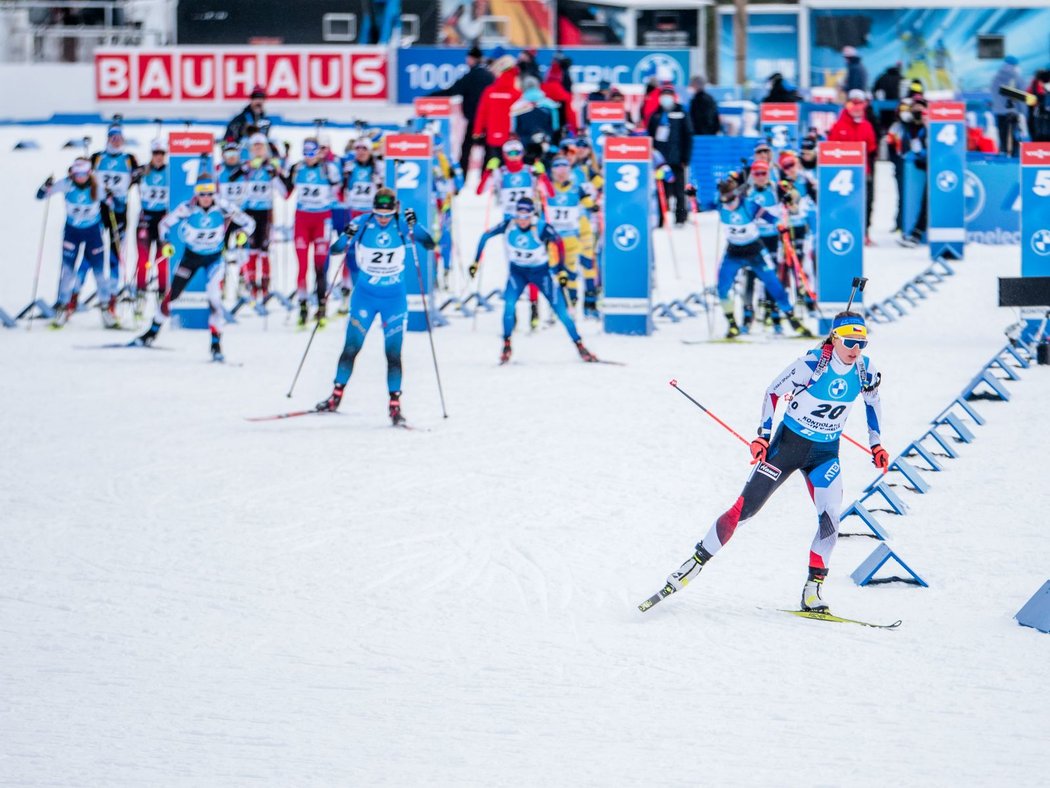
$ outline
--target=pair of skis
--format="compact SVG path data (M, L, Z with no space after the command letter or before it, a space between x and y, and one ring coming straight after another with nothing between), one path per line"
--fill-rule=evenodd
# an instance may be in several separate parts
M245 420L251 422L264 422L284 420L292 418L314 415L338 415L340 414L330 411L319 410L315 409L293 411L258 417L245 417ZM402 421L391 426L410 431L427 431Z
M895 629L901 625L902 621L898 620L891 624L881 624L837 616L828 612L824 612L797 610L778 609L778 612L783 612L804 618L835 623L848 623L872 628L889 629ZM638 605L640 611L645 612L677 590L669 583L668 583L655 594L648 598Z

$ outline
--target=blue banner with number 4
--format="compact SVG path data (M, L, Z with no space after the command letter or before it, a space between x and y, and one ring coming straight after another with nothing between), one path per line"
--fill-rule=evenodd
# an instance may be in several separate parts
M829 332L834 314L844 309L849 298L854 278L863 276L863 259L865 228L866 183L865 178L866 156L863 142L820 142L818 149L818 203L816 255L819 262L817 266L817 295L821 308L820 333ZM858 294L855 304L861 304L861 294Z

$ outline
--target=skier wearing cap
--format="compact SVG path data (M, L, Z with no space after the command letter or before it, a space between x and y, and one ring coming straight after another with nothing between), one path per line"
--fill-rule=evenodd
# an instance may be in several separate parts
M416 242L428 250L434 249L434 241L427 231L418 225L414 209L405 209L403 220L397 216L399 206L394 190L381 187L375 195L371 212L355 218L340 235L332 246L332 254L346 253L345 265L354 281L344 347L338 361L332 395L315 406L318 411L334 411L338 409L346 386L352 374L355 361L374 319L379 316L384 334L389 398L389 415L394 426L406 424L400 406L402 375L401 351L408 310L406 282L408 246Z
M547 216L550 224L563 240L565 251L565 267L569 275L567 290L570 309L576 307L578 289L577 284L579 268L583 268L585 283L585 309L596 311L597 290L596 273L593 261L594 238L590 217L598 210L594 201L574 178L570 162L566 157L558 156L552 162L551 171L554 193L548 202Z
M72 163L67 176L56 182L49 176L36 193L36 199L41 200L58 193L65 197L66 218L63 235L61 271L58 294L52 327L61 328L77 308L77 294L75 290L77 274L74 268L81 246L84 251L82 267L86 265L94 274L103 324L108 328L119 327L108 297L110 284L104 274L103 265L104 244L102 234L102 204L105 198L92 170L91 161L80 156Z
M241 150L239 144L232 142L225 142L222 147L222 159L215 172L218 200L237 209L243 209L247 194L247 181L242 167ZM230 234L238 231L232 224L227 230L226 251L228 262L232 265L236 265L239 273L241 267L247 263L247 249L235 245L230 242Z
M776 188L772 185L770 176L771 168L765 157L756 156L750 168L748 198L760 206L772 216L780 221L783 213L778 197ZM749 334L755 317L755 291L756 273L752 267L745 267L742 272L744 280L743 310L741 328L741 333ZM777 264L780 256L780 234L775 223L767 221L756 224L760 240L772 260ZM761 301L765 311L764 322L779 334L783 331L775 302L770 297L763 297Z
M297 292L300 307L299 326L305 326L309 315L307 296L307 282L310 252L312 248L317 303L316 320L323 325L326 318L326 301L327 293L326 272L331 224L331 208L333 189L341 183L341 177L336 167L322 158L317 139L307 138L303 144L304 159L293 166L290 173L290 181L296 197L296 209L294 227L294 240L298 263Z
M159 306L149 329L134 341L137 345L150 346L171 313L171 304L178 299L193 276L200 269L205 269L206 291L210 309L209 325L211 336L211 353L214 360L225 361L220 343L224 317L224 309L221 296L221 281L224 267L223 260L226 243L228 222L238 225L240 230L234 234L234 242L241 247L255 228L255 221L239 209L218 199L215 180L210 173L203 172L198 177L194 190L194 197L180 204L160 221L159 232L165 243L164 255L170 259L176 252L172 242L178 240L183 250L172 278L172 284Z
M777 278L775 264L760 239L757 223L761 221L776 223L779 219L746 195L745 179L741 173L735 172L718 184L720 205L719 216L727 238L726 251L718 273L718 291L728 323L727 340L740 336L741 330L735 319L735 307L732 295L733 286L738 272L745 267L751 268L764 285L767 293L781 309L798 336L811 337L812 333L796 318L791 304L783 287ZM686 193L695 197L695 190L691 186Z
M567 310L563 292L569 281L569 274L565 266L565 247L562 239L552 227L540 218L537 222L535 202L529 197L522 197L515 207L513 218L506 218L496 226L485 231L480 240L474 260L469 269L471 278L475 278L486 243L492 238L503 234L509 274L504 296L503 336L504 342L500 360L502 365L508 362L512 351L510 338L516 322L515 306L526 285L534 285L542 292L573 341L581 358L588 363L599 360L584 345L573 321ZM549 246L554 246L557 253L557 263L550 260Z
M103 227L109 239L109 277L110 281L109 298L109 307L114 316L117 297L121 288L122 258L122 242L126 235L127 213L127 202L133 175L139 167L136 157L125 150L125 140L121 126L115 123L109 127L105 149L94 153L91 158L92 168L104 194L109 197L102 209ZM82 285L87 273L87 266L82 262L78 276L77 291Z
M170 170L167 163L167 151L163 141L158 139L152 142L150 161L135 173L133 179L139 190L141 207L137 229L137 256L135 302L134 312L136 317L142 317L151 267L155 261L157 265L157 285L158 301L163 299L168 285L168 260L160 253L162 244L158 227L169 207L170 185Z
M373 153L372 141L369 137L363 136L351 141L347 152L342 161L342 191L347 211L348 221L353 221L371 211L376 193L382 184L382 175ZM342 270L340 314L348 314L351 283L349 270L345 265ZM347 222L339 223L333 219L333 226L341 232Z
M831 332L820 347L807 352L778 375L765 392L757 438L750 444L753 470L739 497L711 526L706 536L697 544L693 555L666 580L673 593L694 580L708 561L731 539L737 527L756 515L773 493L797 470L803 473L817 512L817 530L809 551L808 576L802 592L801 609L805 611L830 612L822 593L830 556L837 540L842 491L839 439L854 401L859 395L864 402L873 465L884 470L890 457L881 444L881 406L878 388L882 379L869 358L861 354L868 342L864 318L853 312L841 312L834 318ZM779 426L772 432L775 409L779 400L788 403Z
M795 277L795 287L797 299L805 304L808 309L816 309L816 301L807 284L814 281L815 269L807 250L807 239L809 223L808 216L815 206L817 197L817 184L815 178L803 169L797 156L793 151L785 150L780 153L778 160L781 178L777 186L779 200L783 207L783 220L777 231L787 235L800 270L785 266L781 272L781 282L787 286L791 283L791 272ZM784 256L787 261L788 251L785 247Z
M269 294L270 275L269 247L275 192L283 198L287 196L289 185L283 172L280 160L275 156L268 140L263 134L256 132L249 139L249 159L241 165L245 193L243 211L255 221L255 230L250 234L248 246L248 260L241 269L241 277L257 304L264 304Z

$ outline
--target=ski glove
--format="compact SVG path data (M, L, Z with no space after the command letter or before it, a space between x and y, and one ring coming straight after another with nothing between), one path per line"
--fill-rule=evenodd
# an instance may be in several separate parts
M885 473L887 471L889 463L889 456L887 451L879 443L871 447L872 455L872 461L874 466L880 469Z
M685 195L690 198L695 198L697 195L697 191L695 185L691 184L687 184L684 189Z
M471 279L474 279L478 271L479 265L477 261L471 263L468 269L469 274Z
M569 283L569 275L567 271L561 270L556 275L558 283L561 288L567 287Z
M417 220L417 216L415 211L411 208L407 208L404 212L404 216L407 226L411 228L416 224Z
M169 259L173 257L175 253L174 246L170 243L166 243L161 247L161 252L162 256Z
M344 228L342 232L348 239L352 239L356 233L358 229L357 225L353 223L348 223Z
M237 247L242 247L246 245L248 241L248 237L246 233L242 230L237 232L234 237L234 245Z
M766 438L758 437L750 443L750 450L752 457L752 465L766 461L769 442Z

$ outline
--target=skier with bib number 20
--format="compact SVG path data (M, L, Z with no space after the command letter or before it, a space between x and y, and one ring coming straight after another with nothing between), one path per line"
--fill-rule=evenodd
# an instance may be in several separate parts
M727 511L720 515L687 561L667 579L666 593L675 593L697 577L702 568L729 541L738 526L756 515L769 498L795 471L803 471L817 514L817 531L810 548L808 577L801 596L801 610L830 613L828 605L822 596L822 585L827 575L829 558L837 539L842 497L841 465L839 461L839 439L853 403L859 395L864 399L873 465L885 470L890 458L881 445L880 375L862 351L867 346L867 331L863 316L845 311L834 318L831 332L822 345L794 361L766 390L757 438L749 444L754 468L739 497ZM771 439L772 421L778 400L789 402L781 423Z

